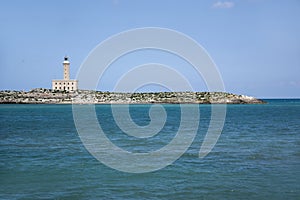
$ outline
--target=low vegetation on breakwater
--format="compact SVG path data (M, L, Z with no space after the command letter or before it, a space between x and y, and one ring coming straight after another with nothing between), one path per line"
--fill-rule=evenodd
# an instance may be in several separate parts
M27 92L23 91L12 91L10 90L0 91L0 103L3 104L70 104L74 103L79 104L152 104L156 103L175 104L185 104L183 103L192 104L261 104L266 102L249 96L220 92L154 92L132 93L108 92L85 90L80 90L72 92L61 91L57 91L49 89L38 88Z

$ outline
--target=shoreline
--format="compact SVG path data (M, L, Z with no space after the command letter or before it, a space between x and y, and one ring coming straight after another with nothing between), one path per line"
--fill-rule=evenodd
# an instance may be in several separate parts
M0 104L56 104L60 105L69 104L97 104L101 105L108 104L181 104L265 104L265 101L249 96L235 94L223 92L149 92L137 93L109 92L85 90L80 90L71 92L61 91L56 91L49 89L37 88L39 89L34 89L27 92L21 91L9 91L11 90L0 91Z

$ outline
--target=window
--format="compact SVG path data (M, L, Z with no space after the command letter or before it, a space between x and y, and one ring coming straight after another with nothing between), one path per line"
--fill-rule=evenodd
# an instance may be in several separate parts
M57 89L57 87L54 88Z
M72 86L74 84L72 81Z
M69 90L69 87L66 88Z
M61 89L61 87L58 88Z

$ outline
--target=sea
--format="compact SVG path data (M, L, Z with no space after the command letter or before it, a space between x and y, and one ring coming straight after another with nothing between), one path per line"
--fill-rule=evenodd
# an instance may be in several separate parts
M195 137L190 145L177 160L160 169L143 173L129 173L112 168L94 157L87 149L81 139L75 125L72 110L72 105L50 105L4 104L0 105L0 199L140 199L252 199L300 199L300 99L264 99L268 104L252 105L227 105L225 123L217 142L212 151L203 158L199 158L199 150L203 142L208 129L212 110L210 105L201 105L197 108L200 112L199 126ZM180 125L181 118L180 105L172 104L163 104L167 116L165 124L154 137L135 139L122 131L114 119L111 105L94 105L97 119L108 139L115 145L129 152L138 153L145 153L158 150L166 145L175 137ZM149 111L152 105L129 105L131 120L138 126L147 126L150 122ZM189 127L185 126L183 131L190 131Z

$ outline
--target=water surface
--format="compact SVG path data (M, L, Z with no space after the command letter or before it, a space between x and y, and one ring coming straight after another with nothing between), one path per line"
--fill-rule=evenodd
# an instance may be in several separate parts
M91 156L81 143L74 124L71 105L0 105L0 199L296 199L300 197L300 100L267 100L269 104L261 105L228 105L225 126L219 141L211 153L203 159L198 159L198 153L209 123L210 111L210 105L200 105L201 118L199 130L193 144L183 156L171 165L161 170L143 174L131 174L117 171L104 165ZM129 151L144 152L155 150L161 148L173 138L179 126L180 116L179 105L164 105L168 114L167 122L161 132L154 137L146 140L132 138L123 133L114 122L109 105L96 105L98 120L109 138L117 145ZM147 125L149 121L148 110L150 105L132 105L130 110L134 121L140 125Z

